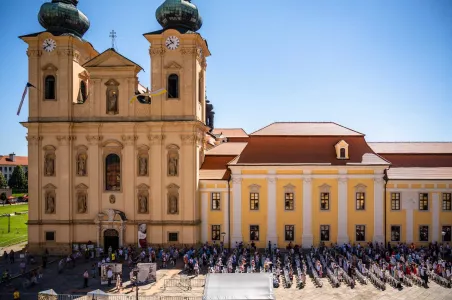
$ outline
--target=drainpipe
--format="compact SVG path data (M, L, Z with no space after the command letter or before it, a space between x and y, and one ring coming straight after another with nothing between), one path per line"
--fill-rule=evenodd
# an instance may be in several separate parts
M231 206L230 199L231 201L230 193L230 189L231 175L228 180L228 249L230 252L231 246Z
M388 180L387 171L389 169L385 169L384 172L384 176L383 178L385 182L384 187L384 245L386 248L387 242L387 184Z

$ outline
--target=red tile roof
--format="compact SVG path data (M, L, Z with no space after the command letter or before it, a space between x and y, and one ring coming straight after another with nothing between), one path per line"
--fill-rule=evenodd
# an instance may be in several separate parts
M241 128L214 128L212 132L213 134L218 135L222 134L224 136L228 138L239 138L237 137L243 138L247 138L248 136L248 134Z
M245 143L241 142L237 142L231 143L232 142L227 142L219 145L211 149L206 152L206 155L239 155L243 150L247 144L245 141Z
M220 169L222 170L205 170L201 169L199 175L199 179L202 180L228 180L229 176L229 174L228 170Z
M250 134L250 136L263 136L261 135L268 136L364 136L363 134L333 122L276 122L269 125Z
M364 163L363 157L373 165L381 156L376 155L368 145L362 135L348 136L255 136L254 134L250 136L248 144L242 152L237 162L239 164L320 164L345 165L348 163ZM334 146L341 140L344 140L349 146L349 160L338 160ZM367 159L370 157L364 154L372 154L378 158ZM382 161L385 165L390 163Z
M0 165L6 165L15 166L19 165L24 166L28 166L28 157L24 156L15 156L15 161L11 161L9 158L9 155L3 155L1 156L0 157Z
M452 142L370 142L369 145L376 153L382 153L399 154L403 153L406 154L440 154L447 153L452 154Z

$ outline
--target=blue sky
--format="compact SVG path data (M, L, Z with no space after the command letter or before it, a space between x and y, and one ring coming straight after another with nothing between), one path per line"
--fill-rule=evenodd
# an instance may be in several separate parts
M207 39L212 55L208 60L207 79L207 96L214 103L216 114L215 127L242 127L249 133L275 121L333 121L366 134L367 141L452 141L452 0L344 0L338 1L314 0L310 1L300 0L230 0L226 1L192 0L197 4L205 22L199 32ZM17 155L27 155L26 131L18 122L27 120L28 98L20 117L16 112L28 76L27 67L26 44L17 36L42 31L36 16L41 4L51 0L1 0L0 5L0 33L3 47L0 47L2 119L3 128L0 132L0 153L5 154L15 151ZM150 82L148 43L141 34L161 28L155 20L155 10L163 0L80 0L78 7L90 18L91 27L84 37L100 52L110 47L109 33L113 28L117 33L117 48L119 52L144 67L145 71L140 73L140 81L148 87Z

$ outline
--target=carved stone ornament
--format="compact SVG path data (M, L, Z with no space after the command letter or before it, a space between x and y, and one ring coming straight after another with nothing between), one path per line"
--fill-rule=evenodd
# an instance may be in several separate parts
M81 151L77 154L76 163L76 171L77 176L87 176L87 164L88 156L86 152L87 151Z
M167 208L167 213L173 215L178 214L179 212L179 186L175 185L176 184L172 184L167 187L168 191Z
M304 182L308 184L311 183L312 179L313 178L308 177L304 177L306 178L303 178Z
M124 143L128 145L132 145L138 140L138 136L132 135L122 135L121 138Z
M181 49L181 53L184 55L188 55L193 54L193 55L198 54L198 49L196 47L192 47L190 48L186 47Z
M138 213L143 214L149 213L148 212L148 194L145 192L140 192L138 195Z
M377 177L379 178L374 178L375 185L376 184L383 184L384 183L384 179L381 177Z
M340 184L346 184L348 180L347 177L342 176L341 178L340 176L338 180Z
M171 177L178 176L179 172L179 147L176 145L172 144L167 146L168 151L167 158L167 166L168 170L167 171L167 175Z
M243 180L242 178L234 177L232 179L233 184L241 184Z
M147 176L148 174L148 160L147 156L144 155L140 155L138 158L138 175L141 176Z
M148 140L152 143L150 144L161 144L165 139L166 138L165 135L153 135L149 134L148 136Z
M58 141L59 145L61 145L65 146L69 144L72 141L76 140L76 136L69 135L66 135L62 136L58 136L56 137Z
M45 192L45 196L44 198L45 202L45 206L44 208L45 210L45 214L55 214L56 212L56 193L55 191L56 187L51 184L47 184L44 188Z
M84 189L77 191L77 199L76 197L77 203L77 213L82 214L87 213L87 191Z
M117 201L116 200L114 195L110 195L109 197L109 201L112 205L113 204Z
M26 138L28 142L29 145L35 145L33 146L39 145L39 142L43 140L43 137L41 136L27 136Z
M151 56L158 55L164 55L166 51L164 48L160 47L158 48L150 48L149 53Z
M285 184L284 189L285 193L294 193L295 191L295 186L290 183L286 185Z
M90 145L94 144L98 144L103 141L103 136L89 135L88 136L87 134L86 139Z
M261 186L256 184L252 184L249 186L248 187L250 191L250 192L255 193L259 193Z
M104 84L107 86L106 95L106 114L111 115L115 115L119 113L119 87L118 89L119 84L116 80L112 79L111 79Z
M44 176L55 176L56 174L56 162L55 147L51 146L48 146L44 147L45 154L44 155Z
M28 49L27 52L26 51L28 57L40 57L42 54L42 50L36 49Z
M274 184L276 181L276 177L275 176L271 176L267 178L267 181L270 183Z

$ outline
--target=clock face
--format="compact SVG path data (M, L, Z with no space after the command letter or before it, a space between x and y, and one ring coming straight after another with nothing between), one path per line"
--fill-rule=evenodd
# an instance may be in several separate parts
M178 48L179 46L179 38L175 36L169 36L166 40L166 47L171 50L174 50Z
M55 50L56 46L56 42L52 39L49 38L44 41L42 47L43 45L43 50L45 50L47 52L53 52L51 51Z

